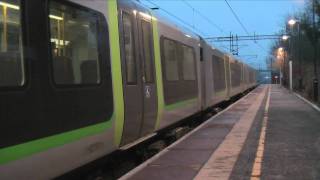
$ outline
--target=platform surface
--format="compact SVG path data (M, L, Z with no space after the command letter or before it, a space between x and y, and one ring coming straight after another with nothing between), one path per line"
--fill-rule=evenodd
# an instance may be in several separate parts
M225 110L204 123L181 139L130 172L120 179L150 179L154 180L171 179L179 180L192 179L276 179L320 179L320 113L294 94L276 85L264 85L257 88L240 100Z

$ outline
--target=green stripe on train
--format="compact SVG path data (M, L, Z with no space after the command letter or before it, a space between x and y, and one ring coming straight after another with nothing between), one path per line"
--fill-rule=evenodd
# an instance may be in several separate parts
M159 128L160 122L161 121L164 107L163 85L162 74L162 70L160 52L160 46L158 28L158 21L154 16L152 19L153 30L154 48L155 63L156 75L157 93L158 101L157 99L158 104L157 117L155 129L157 130Z
M170 111L183 107L184 107L194 104L197 100L197 98L192 98L194 99L190 99L178 102L173 104L167 105L165 106L165 110Z
M75 130L43 138L35 140L21 144L1 149L0 150L0 164L3 164L20 159L43 151L69 143L80 139L89 136L104 132L108 128L112 127L113 122L112 117L109 121L94 125Z
M117 0L108 0L109 25L110 37L109 35L110 40L111 60L112 69L113 91L114 102L115 120L115 141L118 146L120 145L122 136L124 121L124 110L123 90L121 68L121 62L120 49L119 36L118 19L118 15Z
M158 111L156 124L155 128L156 130L159 128L162 117L162 116L164 109L168 111L170 111L183 107L190 105L196 102L197 98L190 99L188 100L182 101L169 105L165 105L164 101L163 88L162 69L161 63L160 46L158 28L158 21L153 14L152 21L153 29L154 49L155 62L156 74L157 91L158 99Z

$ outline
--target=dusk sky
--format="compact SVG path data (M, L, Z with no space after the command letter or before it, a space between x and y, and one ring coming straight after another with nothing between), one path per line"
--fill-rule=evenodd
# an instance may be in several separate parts
M196 31L204 37L228 36L231 32L238 35L247 35L245 31L237 21L228 6L224 0L145 0L141 0L142 3L150 7L154 7L154 5L147 1L151 1L162 9L164 9L182 19L202 32ZM255 34L265 35L274 34L282 30L284 26L285 18L289 15L291 15L303 8L305 3L304 0L227 0L245 27L251 35ZM259 45L258 45L251 41L243 41L239 42L240 47L239 54L240 58L249 64L257 68L265 68L265 60L267 57L272 41L270 40L264 40L262 41L258 41ZM215 46L225 51L229 51L229 43L214 43ZM172 17L160 10L156 10L162 14L179 23L174 17ZM199 13L195 12L198 11L207 18L210 19L211 23L207 22ZM218 26L218 28L213 25L213 23Z

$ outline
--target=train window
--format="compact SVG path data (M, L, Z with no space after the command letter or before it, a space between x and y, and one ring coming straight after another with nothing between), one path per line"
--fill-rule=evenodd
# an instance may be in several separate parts
M124 42L125 57L126 71L126 79L128 84L136 84L137 82L136 63L134 51L134 45L132 20L130 15L127 13L123 12L122 16L123 26L123 30L124 36L123 34Z
M177 50L177 46L175 42L167 39L164 39L163 44L164 52L165 68L166 80L169 81L177 81L179 80L178 61Z
M240 86L241 80L241 68L240 64L235 62L236 63L232 63L230 66L231 74L231 79L232 87L235 87Z
M71 85L94 84L99 84L100 82L99 60L98 41L98 28L99 16L95 13L88 9L75 7L62 3L59 1L51 1L49 6L50 12L49 16L50 22L50 38L52 55L54 79L56 84L61 85Z
M20 6L21 0L2 0L0 3L0 87L22 86L25 82L25 78L23 56L22 36L21 21L21 10Z
M151 33L152 31L150 22L148 22L144 20L141 21L142 31L143 44L144 56L144 65L145 77L145 81L149 83L152 83L154 78L153 75L153 71L152 64L153 66L152 60L153 56L152 47L152 35Z
M183 55L182 61L183 77L184 80L194 80L196 79L195 70L195 61L194 52L192 48L184 45L182 45L182 49Z
M212 57L212 63L213 69L212 67L213 72L214 88L216 92L220 91L225 89L225 73L224 60L214 55Z

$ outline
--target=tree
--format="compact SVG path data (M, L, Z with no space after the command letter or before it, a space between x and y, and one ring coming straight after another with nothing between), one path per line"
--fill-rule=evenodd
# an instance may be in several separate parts
M285 29L289 30L290 37L289 41L284 42L280 40L276 41L275 42L270 49L270 54L274 54L277 48L282 47L286 50L287 55L287 59L282 66L284 73L284 78L288 77L286 69L288 69L288 64L289 60L293 61L293 86L295 90L299 90L302 95L309 99L313 100L317 100L317 94L320 94L320 86L316 89L313 81L320 78L320 56L320 44L319 40L320 36L320 0L307 0L305 8L300 12L294 15L295 19L299 20L300 31L298 34L298 26L296 25L292 27L288 26L287 22L293 15L288 15L286 20L284 24Z

